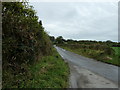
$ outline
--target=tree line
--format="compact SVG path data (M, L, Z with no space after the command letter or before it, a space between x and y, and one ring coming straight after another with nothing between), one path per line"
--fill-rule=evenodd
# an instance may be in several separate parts
M55 44L59 46L64 46L62 47L66 46L72 49L84 49L85 52L87 49L104 51L105 52L101 53L101 55L104 54L110 55L115 53L115 51L110 47L120 47L120 41L119 43L117 42L112 42L111 40L103 41L99 41L85 40L80 40L76 41L78 40L66 39L68 40L65 39L61 36L59 36L55 38L54 36L50 36L50 38L54 45Z
M71 44L75 45L76 43L76 45L81 44L79 45L84 44L89 44L87 45L92 44L96 44L94 43L99 44L106 45L116 47L120 47L120 42L112 42L111 40L103 41L87 40L80 40L66 39L68 40L65 39L61 36L59 36L55 38L54 36L50 36L50 40L54 43L52 44Z

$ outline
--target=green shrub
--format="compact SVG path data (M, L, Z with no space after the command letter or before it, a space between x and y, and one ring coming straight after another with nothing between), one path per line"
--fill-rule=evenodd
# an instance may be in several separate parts
M36 15L36 13L31 6L30 6L25 2L3 2L2 5L2 43L3 47L2 48L2 52L3 70L3 85L9 77L6 76L6 71L9 67L11 70L9 71L13 71L13 76L15 76L14 74L24 73L26 70L25 71L23 70L24 68L23 64L27 65L32 64L39 60L43 56L52 54L52 47L51 42L46 32L45 32L41 22L42 21L38 22L38 18Z

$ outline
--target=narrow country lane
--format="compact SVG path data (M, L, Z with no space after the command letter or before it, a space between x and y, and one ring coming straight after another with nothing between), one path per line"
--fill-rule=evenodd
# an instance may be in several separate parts
M118 67L116 66L104 63L91 59L81 56L72 52L68 51L56 46L54 46L65 61L69 63L70 71L70 87L73 88L118 88Z

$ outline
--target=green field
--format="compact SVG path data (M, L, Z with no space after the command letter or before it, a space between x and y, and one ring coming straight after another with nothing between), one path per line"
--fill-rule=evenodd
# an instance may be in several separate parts
M115 54L118 56L120 56L120 47L111 47L115 50Z
M116 54L112 56L112 60L111 61L112 63L117 65L120 66L120 47L111 47L114 49L115 53Z

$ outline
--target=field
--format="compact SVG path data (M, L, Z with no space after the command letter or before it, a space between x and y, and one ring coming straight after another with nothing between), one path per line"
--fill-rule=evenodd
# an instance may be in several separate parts
M120 47L111 47L115 50L115 54L119 56L120 56Z
M112 58L111 62L114 63L118 64L119 67L120 65L120 47L111 47L114 49L115 53L114 57L113 55Z

